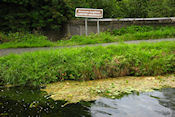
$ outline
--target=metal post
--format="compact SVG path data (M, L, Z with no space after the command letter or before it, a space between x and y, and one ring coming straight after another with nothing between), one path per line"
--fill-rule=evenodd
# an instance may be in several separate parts
M88 23L87 25L88 21L87 23L87 18L85 18L85 33L87 37L88 35Z
M100 32L100 28L99 19L97 19L97 31L98 35Z

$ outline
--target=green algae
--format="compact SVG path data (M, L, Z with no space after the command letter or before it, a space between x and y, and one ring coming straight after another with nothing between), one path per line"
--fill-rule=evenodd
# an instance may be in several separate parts
M50 95L52 99L57 100L64 100L69 102L67 103L76 103L82 101L93 101L100 98L100 97L119 98L125 94L129 94L133 92L149 92L154 90L161 89L166 87L170 87L174 88L175 86L175 75L169 75L167 76L145 77L128 77L112 78L99 80L89 81L80 82L78 81L69 81L59 82L47 85L46 89L42 89L45 91Z

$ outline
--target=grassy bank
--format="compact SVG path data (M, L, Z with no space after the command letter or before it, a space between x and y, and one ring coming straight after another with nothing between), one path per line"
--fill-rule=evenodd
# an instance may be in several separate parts
M0 49L9 48L24 48L31 47L29 48L36 47L47 47L56 46L56 43L54 43L48 40L47 37L39 34L22 33L17 32L15 33L10 33L6 34L4 33L0 33Z
M113 32L103 32L98 35L96 34L92 34L86 37L87 36L74 36L69 40L64 40L58 41L58 46L65 46L76 45L93 44L102 43L119 42L123 41L138 40L156 39L165 38L171 38L175 37L175 27L161 27L143 26L128 26L130 27L123 28L116 30L111 31Z
M113 32L103 32L98 35L96 34L92 34L86 37L87 36L79 36L77 35L68 40L64 40L64 39L57 42L52 42L48 40L46 36L39 35L37 34L19 33L20 32L15 33L3 34L5 33L0 33L0 40L2 44L0 44L0 49L7 48L16 48L35 47L44 47L63 46L79 45L90 44L105 43L116 42L133 40L153 39L166 38L171 38L175 37L175 27L161 27L143 26L128 26L130 27L123 28L116 30L111 31Z
M57 50L26 53L19 55L11 55L3 57L0 57L0 74L1 84L27 85L38 85L45 84L58 81L71 80L79 80L77 81L89 80L102 79L111 77L113 78L121 76L147 76L160 75L170 73L175 73L175 42L162 42L160 43L145 43L137 45L125 45L102 47L96 47L74 48L70 48Z

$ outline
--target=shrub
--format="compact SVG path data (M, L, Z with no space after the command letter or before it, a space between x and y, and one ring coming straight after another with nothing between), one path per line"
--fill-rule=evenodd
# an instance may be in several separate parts
M141 33L146 32L147 32L155 30L154 27L150 26L138 26L134 25L132 26L125 27L118 29L116 29L112 31L112 34L117 35L131 34L139 32L143 32Z
M4 31L7 32L11 31L15 32L20 31L31 31L35 30L44 31L57 30L57 32L61 28L63 23L66 22L69 17L70 13L70 9L67 5L64 0L46 0L42 1L36 0L1 0L0 3L0 8L1 6L0 12L1 16L0 17L0 31Z
M133 25L133 26L124 27L120 29L113 30L112 32L102 32L98 35L99 34L91 34L88 36L77 36L79 35L74 36L69 40L64 40L58 41L58 46L78 45L89 44L104 43L117 42L131 40L138 40L151 39L168 38L175 37L175 28L173 27L161 27L143 26L137 26Z
M117 37L116 39L115 36L111 35L110 32L102 32L98 35L99 34L91 34L88 36L83 36L85 35L81 36L78 35L72 36L73 37L69 40L63 41L65 40L58 41L58 45L60 46L69 45L78 45L89 44L104 43L114 42L117 41Z
M12 32L21 31L26 31L41 30L45 32L47 32L51 30L54 31L61 31L61 28L63 28L63 24L67 22L69 18L70 19L74 19L75 17L75 8L79 7L80 8L99 8L104 9L104 17L107 18L134 18L157 17L174 17L175 15L175 1L173 0L46 0L42 1L36 0L1 0L0 3L0 15L0 31L7 31L5 32L14 31Z
M17 33L9 33L5 34L5 33L0 33L0 35L2 34L2 43L4 43L0 45L0 48L9 48L14 47L12 48L23 47L37 47L50 46L54 46L54 43L48 40L47 41L47 37L42 35L36 34L25 33L19 32L15 32Z

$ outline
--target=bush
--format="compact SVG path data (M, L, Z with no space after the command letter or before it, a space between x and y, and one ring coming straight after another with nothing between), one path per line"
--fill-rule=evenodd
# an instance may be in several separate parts
M156 75L160 75L170 73L175 73L175 56L174 52L175 48L175 42L162 42L160 43L145 43L137 45L125 45L102 47L95 47L75 48L69 49L71 48L56 50L27 53L20 55L11 55L3 57L0 57L0 75L1 83L5 84L28 85L38 85L53 82L67 80L90 80L106 78L110 77L127 76L139 76Z
M64 40L58 41L58 46L63 46L78 45L93 44L102 43L119 42L121 41L136 40L152 39L167 38L175 37L175 28L173 27L161 27L143 26L137 26L133 25L133 26L124 27L120 29L113 30L112 32L102 32L98 35L99 34L92 34L88 36L77 36L79 35L74 36L69 40Z
M144 18L147 17L147 9L148 3L147 5L147 0L118 0L117 4L115 17L130 18L142 18L140 17Z
M75 8L79 7L80 8L99 8L104 9L104 17L107 18L134 18L157 17L174 17L175 15L175 1L173 0L46 0L42 1L36 0L1 0L0 3L0 23L0 31L4 31L8 32L11 31L15 32L22 31L32 31L37 30L45 32L51 31L62 31L59 29L63 28L63 24L67 22L70 19L74 19L75 17Z
M46 0L42 1L36 0L1 0L0 3L0 23L0 31L4 31L7 32L11 31L15 32L22 31L31 31L35 30L44 31L56 30L59 31L62 26L62 24L68 20L70 14L70 9L64 1L65 0Z
M141 33L146 32L147 32L155 30L155 28L151 26L140 26L132 25L134 26L122 27L123 28L113 30L112 33L113 34L116 36L118 35L131 34L139 32L143 32Z
M148 4L149 4L147 8L148 12L148 16L146 17L174 17L175 15L174 10L175 12L175 1L173 0L155 0L157 1L153 0L149 0Z
M25 47L41 47L48 46L52 46L56 45L52 42L48 40L47 41L47 37L42 35L37 34L33 34L27 33L15 32L17 33L10 33L4 34L6 33L0 33L0 35L3 35L1 36L2 42L4 44L0 44L0 48L9 48L14 47L12 48Z
M4 44L0 44L0 48L9 48L28 47L43 47L48 46L46 47L55 46L63 46L80 45L93 44L104 43L117 42L131 40L138 40L166 38L171 38L175 37L175 28L173 27L162 27L142 26L129 26L116 30L111 31L113 32L102 32L99 34L91 34L88 36L81 35L83 36L76 35L72 36L72 38L68 40L60 40L56 42L52 42L48 40L47 41L47 37L42 35L37 34L23 33L19 32L13 33L0 33L0 42Z
M124 41L131 40L137 40L152 39L166 38L170 38L175 37L175 28L173 27L159 27L143 26L131 26L129 27L123 28L116 30L115 30L111 33L116 36L118 36L119 39Z
M4 34L5 33L0 32L0 44L8 41L8 40Z
M114 37L116 36L111 35L110 32L102 32L98 35L99 34L91 34L88 36L83 36L85 35L81 36L78 35L72 36L73 37L69 40L64 41L66 40L64 40L58 41L58 45L60 46L73 45L78 45L89 44L104 43L114 42L118 40Z

